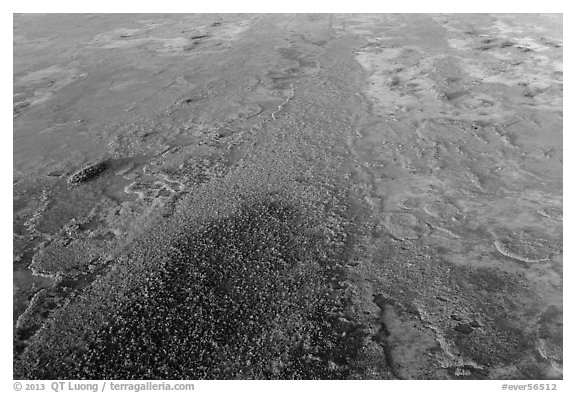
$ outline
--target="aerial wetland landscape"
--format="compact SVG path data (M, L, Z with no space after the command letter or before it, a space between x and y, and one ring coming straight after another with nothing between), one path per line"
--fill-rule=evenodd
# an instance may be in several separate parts
M13 362L15 379L563 379L563 203L563 31L562 15L517 14L171 14L14 14L13 23Z

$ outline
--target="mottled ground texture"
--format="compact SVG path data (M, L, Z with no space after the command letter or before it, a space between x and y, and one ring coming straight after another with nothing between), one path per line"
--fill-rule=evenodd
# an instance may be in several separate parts
M562 303L562 134L562 15L52 15L14 15L14 377L20 379L333 379L562 379L563 308Z

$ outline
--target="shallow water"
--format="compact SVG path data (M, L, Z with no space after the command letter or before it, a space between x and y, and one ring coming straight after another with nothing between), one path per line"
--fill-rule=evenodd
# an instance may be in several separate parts
M562 18L556 15L349 15L15 15L14 22L14 282L15 376L29 378L84 377L209 378L360 378L441 379L562 378ZM207 317L191 324L189 333L231 323L227 315L233 315L240 331L229 342L215 331L192 352L216 346L213 352L252 363L244 368L212 358L184 369L167 356L157 371L146 367L153 353L122 346L125 358L102 360L92 341L75 340L87 333L106 341L109 328L150 349L150 341L167 350L188 345L180 324L192 311L180 303L170 318L139 333L134 308L155 319L171 297L189 299L185 287L198 278L207 297L193 312ZM290 307L289 319L258 312L256 326L232 310L244 297L273 307ZM243 255L263 263L265 274L275 277L274 290L262 284L262 299L244 285L251 264L233 255ZM75 185L67 184L70 176L95 161L107 167L92 180ZM216 275L216 254L232 262ZM156 329L168 329L171 340L156 338ZM243 224L271 229L242 232ZM301 296L294 294L295 282L306 289ZM73 356L79 366L70 365L64 357ZM257 357L273 357L265 365Z

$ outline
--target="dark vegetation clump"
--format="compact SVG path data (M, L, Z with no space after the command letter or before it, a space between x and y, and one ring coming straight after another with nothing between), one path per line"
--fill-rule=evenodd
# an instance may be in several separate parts
M19 102L13 105L13 115L16 116L20 114L24 109L28 108L31 104L29 102L23 101L25 102Z
M171 242L168 254L161 260L148 259L144 256L127 264L132 273L138 264L145 268L139 285L128 290L115 287L107 289L121 294L110 308L96 307L103 315L93 315L94 320L105 322L97 326L91 321L76 321L73 325L84 331L59 329L44 336L39 350L29 350L23 358L18 377L32 379L277 379L340 379L349 377L367 333L363 327L346 318L347 298L335 278L336 261L320 260L314 257L323 240L303 224L302 212L278 202L267 202L245 207L233 216L209 222ZM78 344L81 337L86 337L85 343ZM68 317L79 318L77 313Z
M68 184L73 185L77 185L94 179L100 175L100 174L106 170L107 166L106 161L96 163L87 165L83 168L72 175L68 180Z

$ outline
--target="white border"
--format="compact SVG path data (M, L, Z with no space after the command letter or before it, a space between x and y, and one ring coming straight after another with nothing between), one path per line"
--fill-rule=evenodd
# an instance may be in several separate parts
M564 37L565 75L564 84L567 88L564 99L567 108L572 108L575 65L573 59L574 19L567 1L552 0L524 2L488 0L479 1L472 4L468 1L407 1L393 2L385 0L372 1L364 0L352 0L336 2L301 0L289 0L284 2L260 1L201 1L197 0L179 1L144 1L100 0L92 2L78 1L31 0L2 5L1 23L3 51L12 51L12 13L56 12L63 13L89 12L116 13L184 13L275 12L328 12L335 13L364 12L408 12L431 13L458 12L541 12L564 13ZM355 389L379 392L386 390L393 392L404 390L451 392L492 392L501 391L502 381L307 381L303 382L283 381L270 382L254 381L196 381L196 391L227 391L268 392L272 389L286 391L295 389L309 391L324 389L334 392L349 392ZM570 154L574 143L572 111L567 111L564 127L564 146L568 147L564 169L564 202L565 242L567 246L564 253L564 277L568 278L564 295L564 381L548 381L557 384L559 393L567 390L570 385L574 391L574 340L571 335L574 325L574 312L570 304L574 294L572 287L574 272L574 249L571 245L575 208L571 205L574 195L574 160ZM1 181L6 189L11 188L12 170L12 101L9 87L12 83L12 65L6 60L2 63L4 92L1 96L3 112L3 128L0 134L2 150ZM4 192L2 196L2 251L5 256L0 295L3 315L12 315L12 267L8 257L12 247L12 230L11 217L12 193ZM0 366L1 372L0 389L5 392L13 391L12 370L12 324L7 320L0 325L1 339L1 351ZM513 381L518 384L536 381Z

